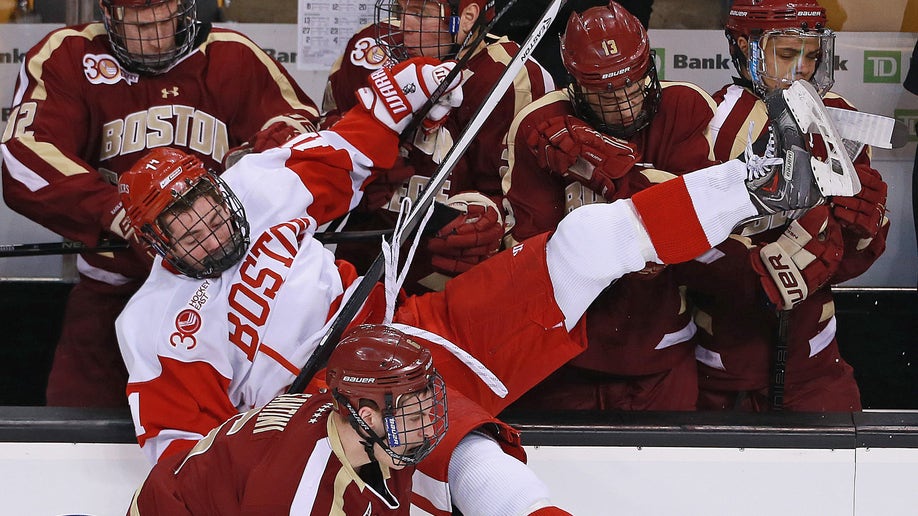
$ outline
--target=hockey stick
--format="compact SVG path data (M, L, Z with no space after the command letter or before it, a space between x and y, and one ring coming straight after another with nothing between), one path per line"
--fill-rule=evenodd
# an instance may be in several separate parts
M493 110L555 18L566 0L552 0L542 17L535 25L521 46L520 50L512 59L498 81L492 88L454 145L447 153L407 216L402 240L397 243L401 245L410 235L417 226L454 167ZM384 271L385 257L381 252L373 262L337 315L288 389L288 393L302 392L316 373L324 366L346 328L357 314ZM416 113L415 120L423 117ZM450 84L446 79L442 84Z
M129 243L122 241L102 241L94 246L89 246L81 242L69 241L52 242L21 244L0 244L0 258L74 254L82 253L119 252L129 249ZM341 232L331 231L315 233L313 237L323 244L331 244L378 239L383 236L388 236L393 232L390 228L380 230L350 231Z
M790 310L778 310L778 326L772 366L771 376L772 380L770 386L769 398L771 402L771 408L775 411L782 411L784 404L785 379L788 350L788 335L790 320Z

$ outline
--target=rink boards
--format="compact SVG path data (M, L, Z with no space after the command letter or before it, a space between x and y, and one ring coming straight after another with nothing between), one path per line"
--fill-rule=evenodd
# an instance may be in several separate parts
M914 514L918 496L913 487L918 467L918 412L867 412L822 414L623 413L556 413L525 417L508 415L507 419L522 430L531 468L548 484L557 503L576 515L644 514L715 515L899 515ZM0 478L4 479L3 513L38 515L66 514L123 515L133 492L150 468L133 439L133 429L127 412L31 407L0 407Z

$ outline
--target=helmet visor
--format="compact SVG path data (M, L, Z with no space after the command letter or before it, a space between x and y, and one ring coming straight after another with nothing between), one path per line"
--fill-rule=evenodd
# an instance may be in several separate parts
M749 71L753 82L761 94L788 87L795 81L800 79L810 81L820 95L824 95L834 85L834 32L828 29L816 31L806 31L798 29L787 29L776 31L767 31L750 41Z

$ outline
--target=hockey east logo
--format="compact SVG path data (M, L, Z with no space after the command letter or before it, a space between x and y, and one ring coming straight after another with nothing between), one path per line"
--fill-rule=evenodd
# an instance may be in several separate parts
M201 315L195 310L189 309L184 309L177 315L174 323L176 331L171 334L169 342L174 347L182 347L187 350L195 349L197 342L194 334L202 327Z
M83 67L84 75L91 84L115 84L123 79L128 85L138 83L139 76L135 73L129 72L123 69L113 56L106 54L91 54L87 53L83 57L82 63Z

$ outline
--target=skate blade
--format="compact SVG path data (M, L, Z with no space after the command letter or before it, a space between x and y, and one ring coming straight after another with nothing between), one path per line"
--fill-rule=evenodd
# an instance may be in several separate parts
M811 158L816 182L823 196L852 196L860 192L861 186L853 164L845 149L842 139L822 101L811 84L807 81L797 80L782 93L787 104L799 127L808 134L817 133L823 137L827 151L827 161Z

